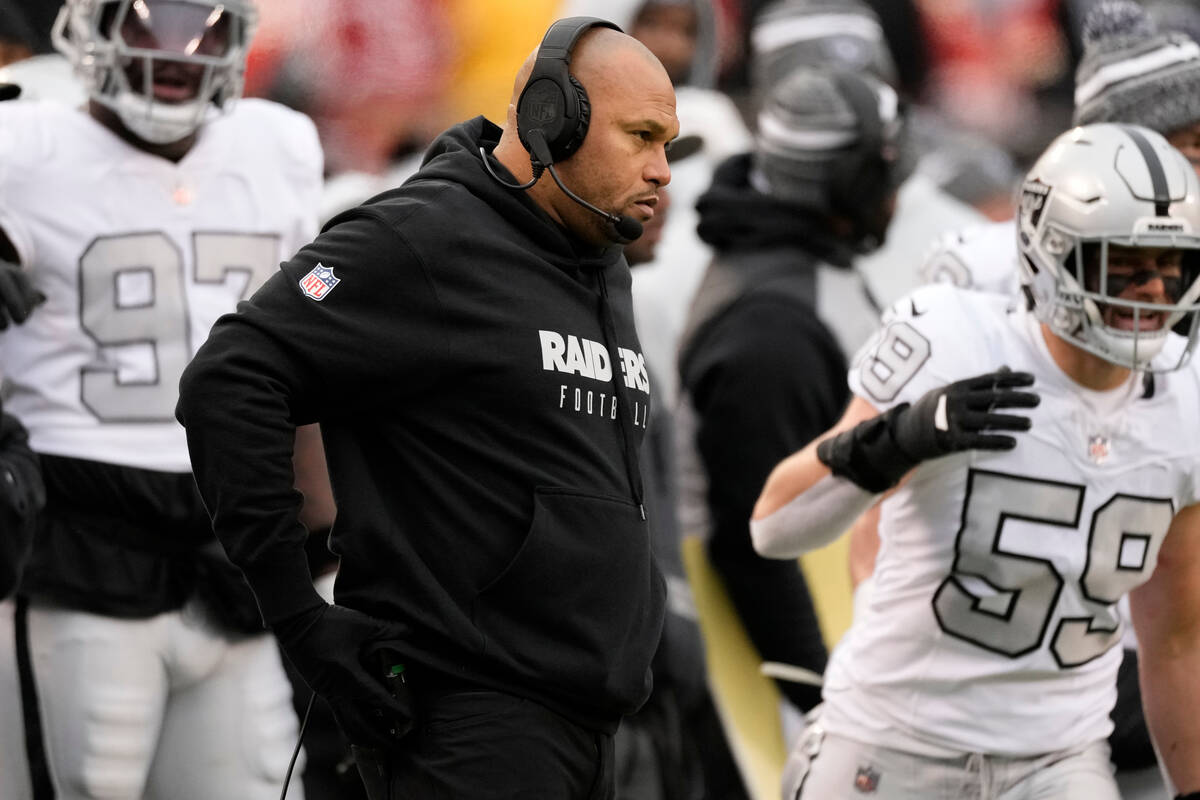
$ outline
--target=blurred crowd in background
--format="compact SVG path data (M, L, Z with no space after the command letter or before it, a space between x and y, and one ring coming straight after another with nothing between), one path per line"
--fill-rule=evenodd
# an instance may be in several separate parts
M552 19L581 9L613 18L649 43L663 61L689 64L696 55L706 63L675 71L676 83L722 90L744 110L751 109L749 66L753 23L766 0L615 0L602 4L557 0L260 0L261 21L249 62L246 95L276 99L310 114L318 124L330 174L346 171L381 173L394 161L418 150L447 125L481 113L502 120L510 78ZM892 55L900 89L911 102L927 106L964 131L980 135L1025 165L1070 119L1073 73L1081 53L1082 22L1095 0L867 0L879 18ZM31 53L50 53L49 28L59 4L56 0L0 0L0 16L12 42L24 16ZM1161 25L1200 35L1200 10L1184 0L1152 0L1146 6ZM24 54L8 42L0 52L5 62ZM839 7L837 0L811 0L801 5ZM941 165L948 182L954 179L952 165Z
M306 111L318 122L331 173L344 170L381 171L395 158L419 149L444 127L479 113L502 120L508 81L553 18L582 10L613 18L650 45L673 72L677 83L724 91L744 110L751 108L749 68L753 22L766 0L615 0L603 4L545 0L260 0L261 26L251 54L247 95L270 97ZM964 130L979 134L1026 165L1070 120L1074 70L1081 53L1081 29L1092 0L870 0L891 50L901 90L910 101L928 106ZM1151 12L1195 35L1200 32L1200 13L1193 4L1171 0L1151 4ZM698 54L708 62L683 69ZM835 10L843 3L830 0L820 4Z

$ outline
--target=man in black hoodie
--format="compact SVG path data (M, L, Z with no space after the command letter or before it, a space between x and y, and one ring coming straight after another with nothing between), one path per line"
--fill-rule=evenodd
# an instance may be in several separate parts
M360 746L360 766L371 797L609 797L612 790L612 734L622 716L637 709L650 691L650 664L663 620L664 581L653 564L637 461L649 403L649 385L632 320L629 271L615 240L653 216L657 190L670 180L664 147L677 133L673 90L664 69L644 47L615 29L558 22L518 77L504 130L479 117L440 135L413 179L336 218L235 314L221 319L183 377L178 415L187 430L195 474L219 537L254 589L263 615L306 680L328 700L348 736ZM315 595L306 563L288 445L295 425L320 421L338 514L329 543L342 560L332 606ZM556 68L570 93L563 53L590 100L590 125L576 151L551 130L564 102L543 76ZM559 181L605 213L590 211L561 191ZM520 192L551 161L558 173Z
M710 558L761 657L822 672L827 655L807 587L796 564L763 560L752 550L748 522L760 487L777 459L800 447L839 418L849 398L844 379L848 356L874 332L878 312L852 265L855 255L876 248L884 238L898 182L894 163L902 124L895 93L870 77L800 68L774 86L759 117L755 151L731 158L717 169L711 189L699 199L699 234L716 251L692 305L680 348L681 405L676 418L681 451L680 503L686 534L705 537ZM820 702L819 687L784 682L779 688L803 712Z

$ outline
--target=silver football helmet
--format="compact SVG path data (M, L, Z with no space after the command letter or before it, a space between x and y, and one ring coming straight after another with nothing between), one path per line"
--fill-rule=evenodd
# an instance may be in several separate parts
M1018 242L1023 282L1037 318L1065 340L1114 363L1137 370L1166 371L1184 366L1196 341L1200 313L1200 183L1189 162L1158 133L1135 125L1101 123L1074 128L1056 138L1029 172L1023 185L1018 216ZM1113 246L1183 250L1179 280L1152 269L1124 275L1110 274L1110 251ZM1131 284L1141 285L1156 277L1162 278L1172 302L1166 305L1118 296ZM1186 346L1170 348L1169 363L1150 363L1162 350L1173 328L1186 336Z
M258 19L253 0L67 0L58 14L52 33L53 45L71 61L90 98L113 110L132 133L149 142L160 144L178 141L195 131L211 113L229 109L242 92L247 51Z

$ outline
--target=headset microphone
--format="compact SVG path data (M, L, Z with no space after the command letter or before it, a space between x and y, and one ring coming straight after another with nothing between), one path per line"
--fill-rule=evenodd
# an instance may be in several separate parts
M604 211L575 194L561 180L551 160L543 138L538 130L530 136L530 145L533 156L531 163L533 171L531 180L523 184L516 184L505 181L494 171L483 148L479 148L486 169L494 180L507 188L518 190L528 190L539 180L544 171L548 169L554 181L567 197L588 210L604 218L609 224L613 235L619 244L626 244L642 236L644 226L640 221L627 215L619 215Z
M607 220L616 236L620 244L626 244L638 238L642 235L644 228L642 223L630 216L613 214L605 211L579 197L566 187L559 177L552 163L548 168L551 175L558 186L568 197L580 205Z
M554 166L549 147L541 130L533 130L527 134L527 138L535 179L542 169L548 169L554 181L566 196L583 207L607 220L619 243L626 244L640 237L643 232L643 226L641 222L627 215L619 215L607 212L588 202L574 193L562 182Z
M604 211L571 192L562 182L553 165L575 153L584 141L590 124L591 104L585 88L569 71L572 50L577 41L592 28L606 28L621 32L621 28L610 21L594 17L579 16L560 19L550 26L537 50L533 67L516 103L516 127L519 140L530 154L534 177L529 183L520 185L503 183L510 188L526 189L533 186L547 168L563 193L579 205L604 218L609 224L609 233L618 243L626 244L643 234L643 225L633 218Z

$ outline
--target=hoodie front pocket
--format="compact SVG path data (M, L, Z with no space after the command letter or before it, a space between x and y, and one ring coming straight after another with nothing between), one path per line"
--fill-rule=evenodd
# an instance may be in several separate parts
M487 638L488 655L501 659L521 677L568 696L574 694L580 702L636 707L649 689L647 670L661 631L665 584L651 558L649 531L636 506L627 500L580 493L572 490L540 488L535 492L533 521L520 550L504 571L478 594L474 606L475 624Z

